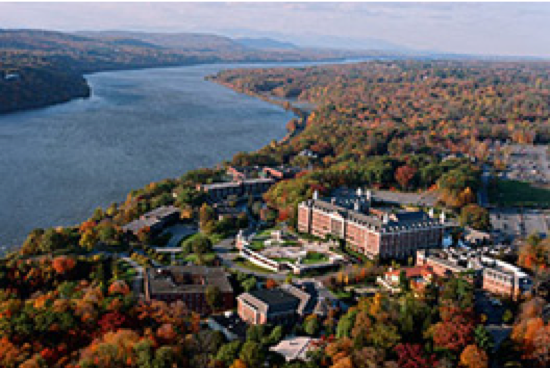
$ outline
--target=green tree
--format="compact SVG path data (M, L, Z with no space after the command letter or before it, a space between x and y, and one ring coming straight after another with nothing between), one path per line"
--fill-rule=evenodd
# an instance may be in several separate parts
M190 243L191 243L191 248L195 254L203 254L208 253L212 251L212 243L209 237L206 236L202 234L197 234L197 235L193 237Z
M205 297L208 304L212 310L213 311L219 310L223 305L223 296L220 290L217 286L210 285L206 287L205 293Z
M480 324L475 328L474 333L474 338L477 345L479 347L489 353L491 352L494 346L494 341L491 334L490 334L484 326Z
M320 323L316 315L309 315L304 322L303 326L304 332L310 336L316 336L319 331L320 327Z
M346 337L350 337L351 331L354 326L355 322L355 319L357 312L353 311L351 311L347 313L339 320L336 330L336 336L339 338Z
M204 202L200 209L199 214L199 221L200 229L206 234L210 234L214 231L215 227L215 212L213 208Z
M466 226L470 226L475 229L480 230L486 231L491 229L490 215L488 210L476 204L468 204L462 208L460 216L460 221L461 225Z
M252 290L256 287L257 283L257 281L255 277L250 277L252 278L247 278L247 279L243 281L241 285L246 292L248 292Z
M230 366L234 360L238 358L241 348L242 344L239 340L222 345L216 355L216 359L224 363L226 367Z
M261 367L265 359L266 354L262 347L262 345L254 341L248 341L244 343L242 348L239 354L239 358L245 363L247 367Z

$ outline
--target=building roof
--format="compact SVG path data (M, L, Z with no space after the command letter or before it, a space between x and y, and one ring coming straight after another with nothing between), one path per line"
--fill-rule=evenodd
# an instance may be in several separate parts
M139 218L127 224L122 227L123 231L130 231L136 233L141 229L147 227L151 227L161 222L167 218L174 215L179 214L180 210L174 206L162 206L146 213Z
M281 341L277 345L270 348L270 350L278 353L284 356L287 361L290 361L295 359L299 359L306 360L306 353L313 347L313 343L316 341L310 337L290 337L292 338L287 338Z
M221 267L191 266L172 266L160 268L147 269L148 282L147 286L152 294L171 294L194 293L201 293L205 292L208 286L213 286L218 287L221 292L228 293L233 292L232 287L223 268Z
M229 315L213 315L209 317L217 323L217 324L240 338L245 338L248 326L237 314L232 313Z
M319 209L325 212L334 214L364 226L368 226L377 230L390 231L396 231L405 230L413 228L423 228L437 226L441 225L438 220L430 217L424 211L401 211L394 213L387 211L373 210L372 213L369 209L370 202L363 197L357 197L354 199L351 197L336 197L329 200L323 199L314 199L304 202L303 205ZM383 218L387 215L387 219Z
M272 313L285 312L291 310L296 311L301 303L300 299L283 289L278 288L276 289L266 289L256 290L242 294L237 298L263 313Z
M394 270L386 272L387 277L388 276L399 276L404 270L406 278L410 278L423 277L429 275L433 275L433 273L428 267L424 266L416 266L414 267L408 267Z

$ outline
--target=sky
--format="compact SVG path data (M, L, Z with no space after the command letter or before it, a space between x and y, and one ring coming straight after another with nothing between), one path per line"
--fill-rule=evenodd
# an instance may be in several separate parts
M35 28L65 31L92 30L116 30L213 33L227 36L272 37L302 45L334 47L390 48L401 47L410 49L467 54L550 57L550 3L310 3L87 3L0 3L0 28Z

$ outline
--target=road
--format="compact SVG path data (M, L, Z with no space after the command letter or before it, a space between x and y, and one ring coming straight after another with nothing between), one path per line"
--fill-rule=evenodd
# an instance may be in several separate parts
M478 201L479 205L483 207L487 207L489 204L488 193L488 189L489 183L491 176L490 169L488 165L484 165L483 168L483 172L481 177L482 185L479 192L478 193Z

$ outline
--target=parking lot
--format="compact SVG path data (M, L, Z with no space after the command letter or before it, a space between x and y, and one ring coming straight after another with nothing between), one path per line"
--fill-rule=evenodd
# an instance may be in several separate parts
M518 237L525 237L536 232L545 237L549 233L550 225L550 212L532 209L504 208L490 210L490 216L494 234L497 239L508 238L512 240Z
M529 182L539 184L546 184L550 183L550 171L547 147L544 145L508 145L509 152L507 159L508 162L507 169L503 174L503 178Z

